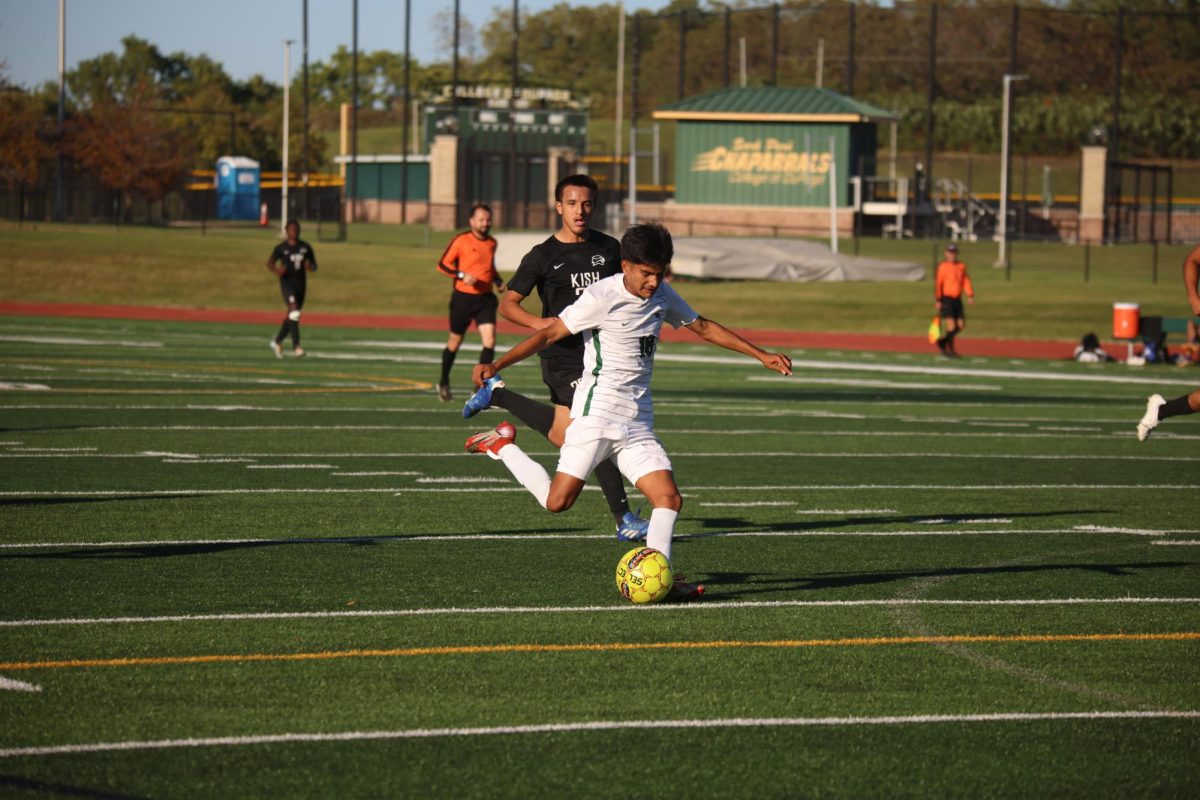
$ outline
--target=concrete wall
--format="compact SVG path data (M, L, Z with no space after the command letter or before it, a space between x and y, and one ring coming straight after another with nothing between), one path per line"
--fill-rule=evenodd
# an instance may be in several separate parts
M402 206L399 200L389 200L359 199L356 205L356 219L352 221L391 224L397 224L402 222L413 223L424 223L428 220L429 208L429 202L422 200L409 200L404 209L406 219L402 219ZM349 221L351 204L347 203L345 209Z

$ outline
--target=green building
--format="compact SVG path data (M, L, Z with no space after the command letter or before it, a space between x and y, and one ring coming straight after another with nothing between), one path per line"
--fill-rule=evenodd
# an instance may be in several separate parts
M812 87L754 87L721 89L663 106L653 113L655 120L676 120L675 181L675 203L688 205L803 207L830 207L830 174L836 175L836 204L841 208L851 204L850 177L859 173L861 163L874 164L877 140L876 123L895 121L895 114L830 90Z

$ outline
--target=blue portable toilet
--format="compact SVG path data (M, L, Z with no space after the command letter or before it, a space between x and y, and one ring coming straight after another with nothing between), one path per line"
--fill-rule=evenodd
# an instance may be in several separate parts
M257 220L259 216L260 196L260 167L259 162L244 156L226 156L218 159L216 165L217 218L228 220Z

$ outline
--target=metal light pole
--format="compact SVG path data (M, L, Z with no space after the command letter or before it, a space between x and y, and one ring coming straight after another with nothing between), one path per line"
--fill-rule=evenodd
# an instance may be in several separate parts
M54 218L57 222L65 220L64 197L65 189L64 184L63 143L65 95L65 0L59 0L58 51L58 68L57 151Z
M288 203L289 141L290 91L290 51L294 40L284 40L284 79L282 135L282 170L280 228L281 235L286 235L286 227L289 215Z
M1003 79L1001 172L1000 200L997 235L999 243L999 251L995 267L1003 267L1008 265L1007 239L1008 235L1007 217L1010 176L1010 164L1009 143L1011 123L1011 83L1017 80L1026 80L1029 76L1005 74Z
M357 222L358 169L358 113L359 97L358 74L358 0L352 0L352 65L351 69L352 79L351 132L351 160L347 183L350 207L350 223Z
M621 169L620 164L622 153L622 125L623 121L625 41L626 14L623 0L619 0L618 5L618 30L615 98L614 149L612 171L613 180L612 184L614 197L620 182ZM619 220L608 220L607 223L611 229L619 229L620 225Z
M310 215L309 174L309 79L308 58L309 54L308 41L308 0L303 0L302 65L303 84L302 88L303 122L302 155L301 163L303 190L303 211L302 215L306 220Z
M411 98L410 93L410 62L411 0L405 0L404 69L404 102L402 144L401 184L400 188L401 210L401 223L407 223L408 173L409 139Z
M504 223L506 227L516 228L516 188L517 150L515 122L517 97L519 89L519 47L520 33L519 0L513 0L512 9L512 58L511 85L509 101L509 141L507 189L504 202Z

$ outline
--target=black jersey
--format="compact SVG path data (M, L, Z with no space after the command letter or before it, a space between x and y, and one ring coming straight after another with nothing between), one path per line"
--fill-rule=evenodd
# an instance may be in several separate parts
M553 236L533 248L523 259L517 271L508 282L508 288L526 297L536 289L542 301L542 318L556 317L576 300L589 285L621 271L619 241L605 234L589 229L586 241L577 243L563 243ZM567 355L582 358L582 336L576 333L545 348L540 354L543 359Z
M295 245L291 245L285 240L277 245L272 252L271 259L272 263L282 262L286 270L280 279L294 284L305 284L306 278L305 261L311 261L315 270L317 264L314 251L308 243L298 239Z

